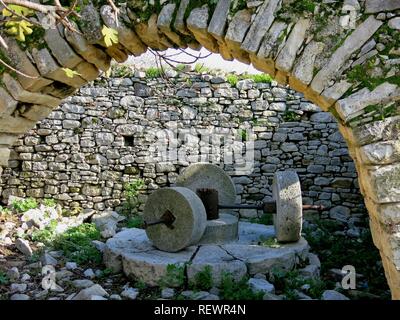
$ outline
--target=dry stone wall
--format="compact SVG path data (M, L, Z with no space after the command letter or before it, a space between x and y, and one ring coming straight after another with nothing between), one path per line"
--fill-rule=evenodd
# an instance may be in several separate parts
M172 185L180 171L191 163L207 160L224 166L224 153L231 145L231 141L222 141L217 156L212 148L203 152L205 145L201 136L205 129L213 137L223 130L230 130L242 144L254 139L254 169L245 174L231 170L231 165L225 163L225 170L230 173L236 185L238 196L237 202L250 203L272 199L271 187L273 173L279 170L297 170L302 182L304 203L325 205L326 211L321 214L347 223L359 220L366 211L359 191L355 167L333 116L304 99L303 95L275 83L257 83L251 79L244 79L230 85L224 76L192 73L188 74L169 71L169 79L148 79L141 77L102 79L93 85L81 88L78 94L67 99L45 119L38 123L35 128L19 139L11 150L11 160L3 175L2 200L7 201L8 196L53 197L67 206L101 209L118 207L123 199L124 184L136 178L143 178L146 182L146 194L151 193L154 189ZM184 157L157 162L151 148L155 142L153 134L162 132L175 125L178 149L186 151ZM241 210L241 215L248 218L257 217L257 210ZM319 215L309 210L308 215ZM219 161L213 160L220 155Z
M25 133L57 107L63 98L70 96L85 83L97 78L100 72L109 69L111 59L124 63L130 55L138 56L148 49L163 50L173 47L198 49L204 47L228 60L235 59L254 66L258 69L271 75L281 84L289 84L292 89L304 93L305 97L336 117L360 177L360 186L371 220L371 228L375 243L380 250L386 274L394 299L400 299L400 266L399 205L400 201L399 182L399 96L400 0L348 0L340 1L288 0L242 1L218 0L147 1L143 0L115 1L119 9L118 22L106 0L81 1L78 34L59 28L35 30L22 48L13 38L5 37L8 49L1 52L2 58L30 76L13 75L7 69L1 68L0 105L0 166L7 167L11 147L20 135ZM107 47L101 32L104 25L118 30L118 42ZM79 73L72 80L61 69L68 68Z

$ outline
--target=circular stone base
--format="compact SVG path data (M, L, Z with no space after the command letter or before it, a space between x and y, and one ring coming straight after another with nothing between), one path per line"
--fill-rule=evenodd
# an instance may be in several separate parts
M133 228L121 231L107 241L103 253L103 259L106 266L115 272L123 271L126 276L132 276L150 286L157 286L171 276L169 272L171 264L176 265L176 272L182 272L182 277L191 282L195 280L198 273L204 271L205 267L210 266L214 285L218 285L221 279L221 274L228 273L239 281L244 275L254 275L258 273L266 274L275 268L290 270L300 261L305 260L309 252L309 247L307 242L303 237L296 243L277 244L267 239L275 237L274 227L242 221L238 223L239 237L237 241L223 244L210 244L194 245L177 252L166 252L156 249L146 235L145 230ZM179 284L169 283L169 286L179 286Z
M220 214L218 219L212 220L208 220L206 228L204 233L199 243L200 244L222 244L232 242L238 240L238 218L232 215L228 214Z

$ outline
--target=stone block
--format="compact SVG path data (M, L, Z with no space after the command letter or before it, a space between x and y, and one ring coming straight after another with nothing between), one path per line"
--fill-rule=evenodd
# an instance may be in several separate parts
M47 44L55 58L62 66L68 68L72 69L79 64L82 60L74 51L69 45L65 39L61 36L58 29L46 29L45 32L44 38Z
M136 56L138 56L146 52L147 48L140 39L134 31L126 27L124 23L121 18L117 22L115 19L115 15L113 10L111 6L107 5L103 5L100 9L100 13L103 21L107 27L115 29L118 33L118 42L131 53Z
M249 30L241 46L242 49L250 53L256 54L260 46L264 36L267 31L271 26L275 18L275 12L279 10L281 5L281 0L271 0L269 1L265 1L260 8L254 20L251 25Z
M192 33L198 42L208 50L214 53L219 53L219 49L216 40L208 32L209 9L208 5L203 5L202 7L193 9L190 14L186 22L187 23L187 27Z
M45 105L49 107L55 107L60 104L61 100L52 96L34 92L30 92L23 89L19 82L12 77L8 73L4 73L2 78L3 82L6 87L8 91L13 97L16 100L20 102L24 102L28 103Z

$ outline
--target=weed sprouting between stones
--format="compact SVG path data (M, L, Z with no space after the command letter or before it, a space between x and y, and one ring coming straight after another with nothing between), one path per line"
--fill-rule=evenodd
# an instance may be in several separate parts
M9 282L9 280L6 273L5 272L0 270L0 285L7 285Z
M193 283L191 283L191 289L196 291L197 289L198 291L203 290L207 291L209 290L213 287L212 268L210 265L204 267L204 269L196 274Z
M35 209L38 207L38 203L35 199L31 198L28 198L24 199L13 199L11 202L11 207L16 211L19 213L22 213L27 211L31 209Z
M270 275L270 279L274 284L276 291L285 295L288 300L293 300L298 298L296 291L304 285L308 285L307 295L314 299L319 299L326 288L327 290L327 284L320 279L314 278L305 278L300 275L298 270L287 271L280 269L276 268L271 271Z
M177 287L183 287L185 283L185 265L168 264L166 269L166 273L159 282L159 286L162 287L168 287L172 286Z
M101 253L96 249L92 243L93 240L100 240L101 236L99 231L94 224L84 223L78 226L69 228L63 233L57 235L56 231L57 221L52 221L45 229L34 232L31 237L33 241L43 243L47 246L55 250L62 250L66 258L79 264L97 264L101 263Z
M314 222L317 226L316 231L309 228L304 228L304 236L308 242L312 250L318 254L321 262L321 278L331 287L335 286L330 273L330 269L341 269L346 265L351 265L355 267L356 273L362 276L362 281L358 281L357 290L361 290L368 293L372 293L379 296L383 299L389 299L389 289L386 282L379 252L373 243L372 237L369 229L364 229L359 238L351 238L334 233L337 231L341 231L342 227L335 221L323 220L318 220Z
M221 275L222 277L220 289L220 295L221 299L226 300L260 300L264 297L262 292L255 293L248 284L248 277L244 277L239 281L235 281L234 277L231 274L225 273Z

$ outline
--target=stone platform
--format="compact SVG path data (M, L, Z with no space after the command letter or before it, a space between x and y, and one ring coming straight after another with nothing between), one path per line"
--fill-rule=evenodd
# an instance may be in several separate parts
M194 280L196 274L201 271L207 266L211 266L211 271L215 285L219 284L223 273L230 273L235 279L240 280L245 274L254 275L258 273L267 274L274 268L278 268L288 270L292 268L301 260L305 260L309 252L308 242L303 237L297 243L279 244L273 244L272 240L275 236L274 227L240 221L239 226L239 238L235 241L223 244L201 244L189 247L181 251L174 253L160 251L153 247L144 230L134 228L125 230L120 232L106 242L104 253L104 264L115 272L123 272L128 276L133 277L151 286L158 286L162 280L167 279L167 269L168 265L186 266L183 273L189 282ZM174 283L169 283L168 286L174 286Z

